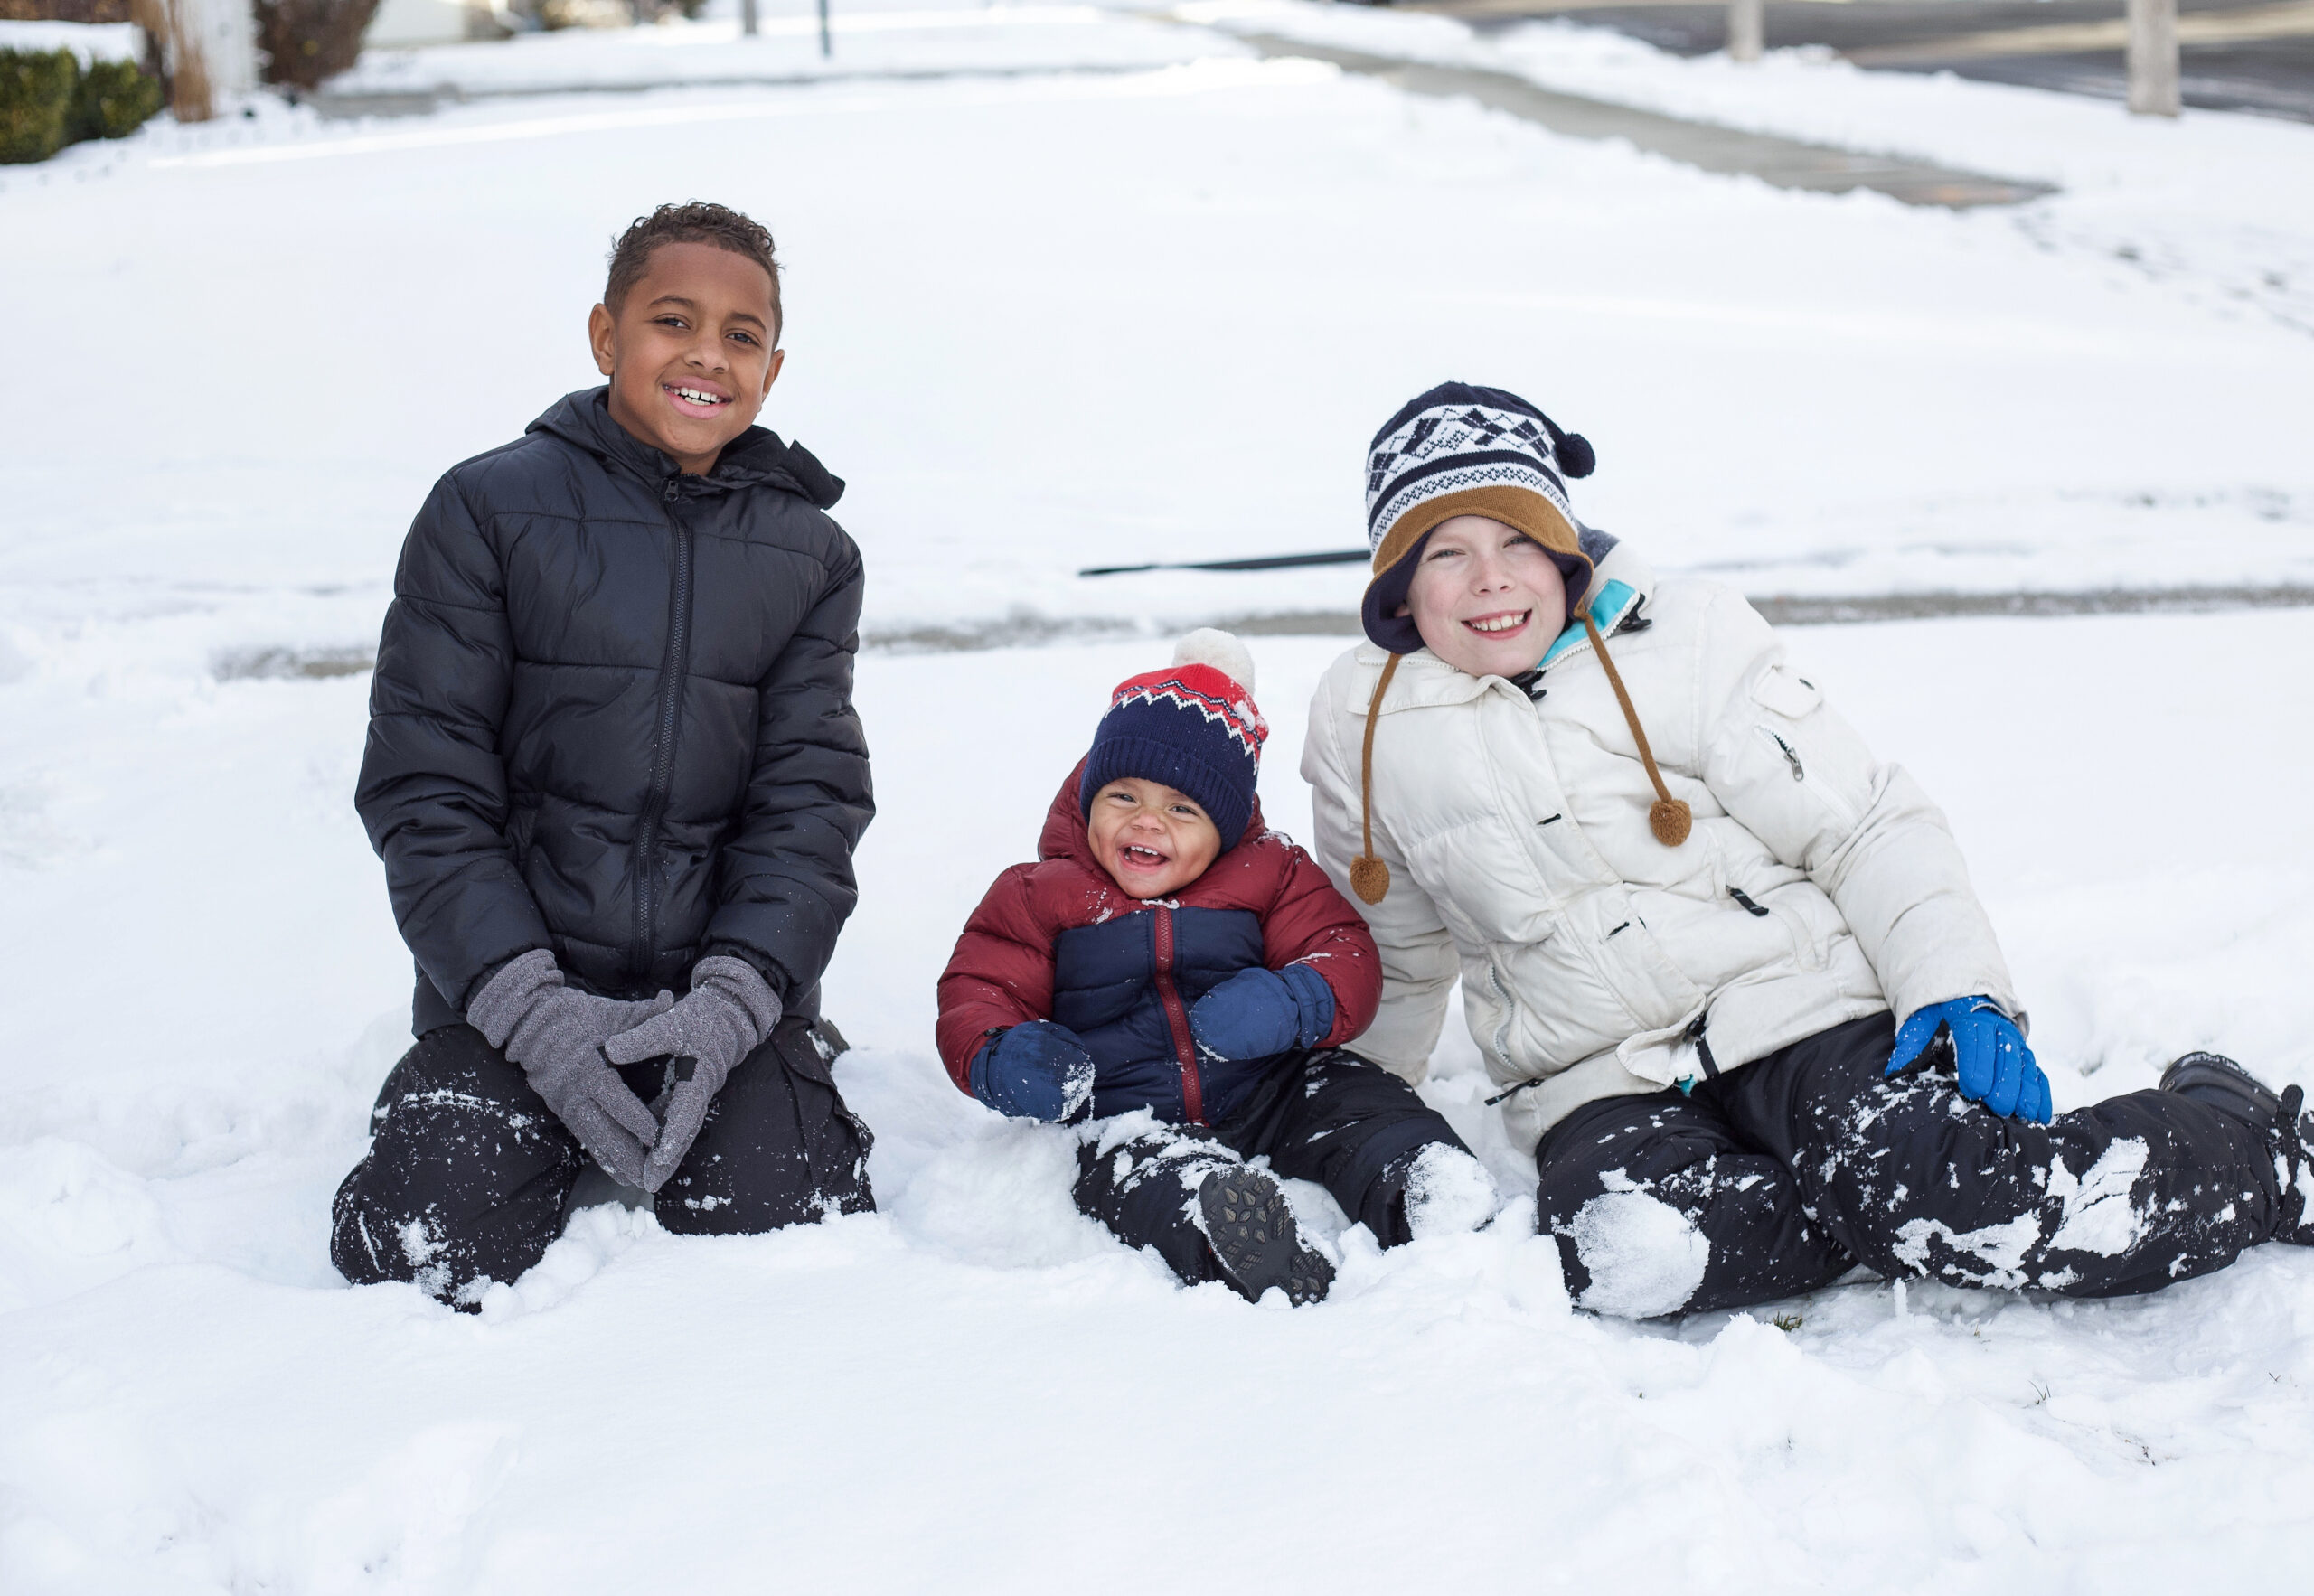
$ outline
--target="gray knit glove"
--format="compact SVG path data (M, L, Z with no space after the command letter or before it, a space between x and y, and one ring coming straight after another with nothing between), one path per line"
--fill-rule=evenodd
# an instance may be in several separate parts
M783 1012L780 1000L752 965L739 958L718 955L699 960L692 968L691 991L669 1010L611 1038L605 1051L613 1061L625 1066L667 1055L673 1058L670 1088L663 1101L664 1122L649 1154L640 1184L655 1194L688 1154L714 1098L734 1068L767 1037Z
M509 962L473 997L466 1019L518 1066L556 1116L607 1173L626 1186L642 1183L646 1156L660 1130L655 1117L604 1059L602 1046L627 1028L668 1013L675 1000L664 990L652 1000L624 1001L585 993L567 986L551 951L535 950Z

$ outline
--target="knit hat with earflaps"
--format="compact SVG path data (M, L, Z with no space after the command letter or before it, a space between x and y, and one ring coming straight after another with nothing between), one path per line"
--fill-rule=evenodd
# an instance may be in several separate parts
M1538 409L1508 390L1446 382L1409 401L1378 432L1369 449L1367 470L1368 529L1373 571L1360 608L1363 629L1370 640L1387 652L1368 712L1361 755L1360 784L1363 847L1349 871L1353 890L1368 904L1378 904L1389 889L1389 868L1372 851L1372 755L1382 701L1402 657L1424 646L1413 617L1396 614L1405 605L1423 545L1439 524L1462 514L1483 515L1523 533L1550 555L1565 579L1568 609L1562 624L1579 617L1608 678L1658 796L1649 813L1651 831L1668 848L1684 843L1693 826L1690 806L1670 794L1627 690L1585 601L1595 572L1582 549L1564 479L1588 476L1596 463L1593 448L1582 436L1565 432Z
M1241 840L1253 812L1260 751L1268 730L1253 699L1254 669L1250 654L1236 636L1210 627L1187 634L1177 644L1171 667L1128 678L1113 690L1111 706L1098 725L1080 782L1079 803L1088 818L1095 796L1109 783L1124 777L1153 781L1185 793L1207 812L1227 851Z
M1587 440L1562 430L1538 408L1506 390L1452 382L1436 386L1406 404L1375 435L1367 459L1368 529L1372 574L1361 606L1362 625L1370 641L1394 653L1410 653L1423 645L1412 618L1395 614L1405 604L1423 542L1439 524L1465 513L1487 516L1522 533L1550 554L1566 581L1569 621L1593 579L1592 565L1582 550L1564 479L1589 475L1595 459Z

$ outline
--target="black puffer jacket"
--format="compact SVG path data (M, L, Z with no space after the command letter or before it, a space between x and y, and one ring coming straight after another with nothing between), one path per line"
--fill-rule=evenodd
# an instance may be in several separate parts
M873 812L867 750L851 695L863 579L859 549L825 512L843 487L808 453L756 427L728 446L711 474L688 476L612 421L600 388L567 396L512 444L454 467L437 485L407 536L380 650L356 806L385 865L394 912L419 969L414 1026L419 1034L458 1019L477 979L516 954L547 946L578 984L611 995L686 990L688 968L705 953L737 953L759 968L793 1012L815 1013L816 984L856 897L851 854Z

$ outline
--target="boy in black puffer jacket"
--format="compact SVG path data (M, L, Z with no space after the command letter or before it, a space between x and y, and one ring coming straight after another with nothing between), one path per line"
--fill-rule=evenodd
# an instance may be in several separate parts
M751 425L781 367L778 267L766 230L720 205L664 206L620 238L589 334L607 387L566 396L512 444L456 466L438 483L408 535L381 644L357 803L418 967L413 1047L390 1072L373 1113L372 1148L336 1194L333 1261L355 1283L403 1279L464 1308L531 1267L557 1235L588 1161L654 1196L660 1223L679 1233L748 1233L873 1205L864 1169L870 1135L841 1101L828 1067L844 1044L817 1015L817 982L856 897L851 855L873 811L866 746L851 698L863 575L857 546L826 513L843 488L809 453Z

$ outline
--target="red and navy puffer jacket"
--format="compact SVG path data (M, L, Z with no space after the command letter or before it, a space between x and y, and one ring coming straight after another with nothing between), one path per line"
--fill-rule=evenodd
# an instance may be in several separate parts
M952 1079L968 1092L970 1062L997 1032L1032 1019L1054 1019L1080 1037L1097 1066L1092 1112L1099 1118L1146 1107L1171 1122L1209 1123L1224 1118L1275 1061L1201 1057L1191 1037L1188 1010L1211 988L1246 968L1309 962L1326 981L1335 999L1335 1021L1319 1045L1337 1047L1361 1033L1376 1014L1382 982L1378 955L1362 917L1334 888L1320 867L1285 836L1265 830L1257 803L1244 838L1175 897L1143 901L1126 895L1096 862L1078 796L1081 764L1053 802L1039 844L1039 860L1004 871L970 918L938 985L937 1047Z

